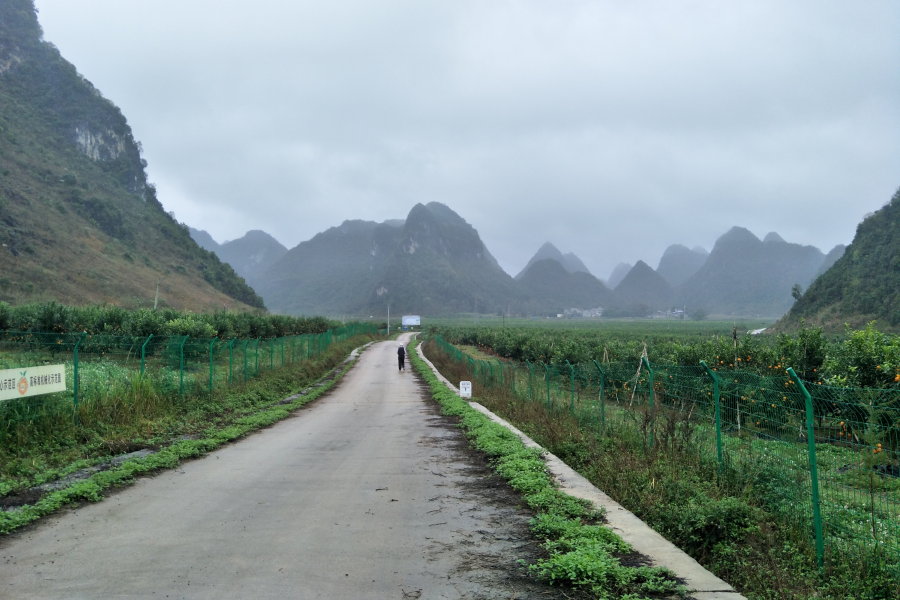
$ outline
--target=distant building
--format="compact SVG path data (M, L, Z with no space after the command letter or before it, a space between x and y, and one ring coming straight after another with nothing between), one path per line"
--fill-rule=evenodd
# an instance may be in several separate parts
M562 315L558 315L558 317L575 318L590 318L602 316L603 312L602 306L597 308L585 309L573 308L565 310Z

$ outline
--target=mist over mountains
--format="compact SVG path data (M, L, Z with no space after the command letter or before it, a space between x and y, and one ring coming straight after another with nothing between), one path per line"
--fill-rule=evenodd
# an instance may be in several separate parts
M536 262L549 259L554 261L563 266L566 271L570 273L582 272L590 274L589 270L579 258L573 253L562 254L552 243L546 241L515 278L520 279L529 269Z
M360 315L385 313L390 303L392 311L432 314L471 313L509 313L519 315L554 316L570 309L603 309L608 316L646 316L671 309L684 309L690 314L778 317L793 305L792 288L796 283L804 288L841 256L841 246L824 255L818 248L789 243L772 231L761 240L745 228L734 227L717 240L712 251L675 244L666 249L656 270L642 260L617 266L607 283L594 277L574 253L564 253L550 242L544 243L514 278L502 270L473 227L446 205L433 202L414 206L406 218L381 222L352 220L325 231L289 250L263 232L254 231L239 239L219 245L204 231L190 230L195 240L228 262L255 287L273 310L295 314Z
M252 285L262 273L287 253L288 249L270 235L260 230L250 230L243 237L220 244L216 242L208 232L201 230L189 228L190 235L201 247L211 252L215 252L219 259L231 265L235 272Z

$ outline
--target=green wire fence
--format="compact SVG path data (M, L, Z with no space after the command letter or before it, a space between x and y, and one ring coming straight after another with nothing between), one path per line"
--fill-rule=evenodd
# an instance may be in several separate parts
M820 567L849 557L900 577L900 391L887 389L839 388L802 381L789 366L779 365L779 376L767 377L702 364L692 367L652 364L645 357L636 362L552 364L475 359L438 336L433 336L439 349L470 372L476 397L480 388L501 388L522 401L541 402L553 413L565 412L577 418L581 426L612 437L638 431L648 452L654 451L655 440L676 420L677 428L690 427L699 455L722 477L753 485L755 497L783 521L802 530L814 546Z
M0 370L55 364L65 364L67 391L0 402L0 429L12 430L19 421L38 421L43 417L74 409L77 417L79 404L121 393L125 390L151 382L157 393L185 396L211 395L214 390L250 380L264 371L314 357L326 351L330 345L360 334L378 335L377 326L367 323L355 323L317 334L305 334L263 339L192 338L187 336L148 336L144 337L32 332L0 331Z

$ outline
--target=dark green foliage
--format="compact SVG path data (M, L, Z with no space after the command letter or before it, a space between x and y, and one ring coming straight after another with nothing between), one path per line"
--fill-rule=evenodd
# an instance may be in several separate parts
M900 344L896 336L884 336L879 343L854 341L859 334L853 334L850 341L830 342L820 328L801 328L795 335L781 334L774 336L739 335L737 349L731 335L712 334L699 330L688 329L691 323L685 323L680 333L659 330L655 333L644 331L630 333L626 327L608 331L604 329L557 329L529 327L474 327L444 326L434 327L433 331L451 343L489 348L498 355L518 361L544 362L561 365L566 362L619 361L639 361L645 342L651 363L696 366L705 361L712 367L716 365L766 375L784 371L790 365L801 378L810 381L821 381L844 374L842 365L860 365L858 374L877 372L876 365L881 364L885 373L889 372L892 386L895 367L900 360L895 355ZM851 361L840 358L851 352L855 358ZM841 380L834 380L834 385L841 385ZM882 335L873 331L872 337Z
M51 428L44 430L42 436L20 435L15 441L7 437L0 449L0 497L23 488L55 480L79 469L107 462L109 456L141 448L161 448L159 452L145 458L128 460L120 466L101 472L61 490L48 493L37 502L14 510L0 512L0 534L5 534L54 512L64 505L84 501L99 502L105 489L127 484L137 477L163 469L176 467L181 460L200 456L220 446L287 417L294 410L316 399L336 384L339 378L329 379L286 405L278 401L299 391L335 368L354 347L369 340L368 336L360 336L332 345L325 353L310 359L265 372L250 382L196 397L156 398L156 410L137 419L74 424L70 410ZM151 387L148 379L141 384Z
M853 241L833 266L813 283L784 319L784 326L794 326L801 318L834 329L842 329L845 322L857 327L876 318L880 327L900 331L900 189L886 205L859 224Z
M655 446L648 446L640 418L612 421L608 412L605 429L599 428L593 409L574 414L567 410L550 410L544 401L535 402L503 385L476 386L477 401L526 432L531 438L558 456L579 457L569 464L607 494L749 598L771 600L846 599L885 600L898 597L898 580L895 562L870 554L832 553L824 570L819 571L810 537L810 524L791 510L798 499L789 492L799 484L797 478L777 462L759 460L758 471L747 478L740 477L728 462L720 473L712 456L703 450L702 423L692 422L688 414L657 413L668 423L658 433ZM605 568L602 556L584 552L560 562L548 573L570 581L588 572L596 574ZM468 367L429 342L425 352L443 374L452 380L469 379ZM533 521L534 531L544 539L561 539L559 550L567 550L566 538L573 535L567 522L539 517Z
M603 517L602 511L595 511L588 502L568 495L556 489L538 450L525 448L521 440L508 429L492 421L471 407L439 381L414 351L409 354L412 364L429 385L444 414L461 417L461 425L474 447L485 452L500 475L516 490L522 494L526 504L538 514L531 522L532 533L541 540L550 557L529 566L529 570L552 585L564 585L589 591L600 598L619 597L635 600L648 597L683 595L685 590L677 582L673 573L666 568L629 567L622 564L618 555L630 552L632 548L609 528L586 523Z
M200 337L241 338L268 338L311 333L321 333L340 324L321 317L304 318L281 315L262 315L243 312L218 311L211 313L197 314L169 309L152 310L148 309L128 310L113 306L68 306L51 301L46 303L34 303L15 306L0 301L0 331L78 333L136 336L161 335L196 335Z

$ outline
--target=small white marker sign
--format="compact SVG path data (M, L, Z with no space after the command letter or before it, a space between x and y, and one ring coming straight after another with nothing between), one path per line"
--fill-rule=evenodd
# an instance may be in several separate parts
M460 393L460 398L472 398L472 383L469 381L461 381L459 385Z
M65 365L59 364L4 370L0 370L0 401L4 400L58 392L66 390Z

